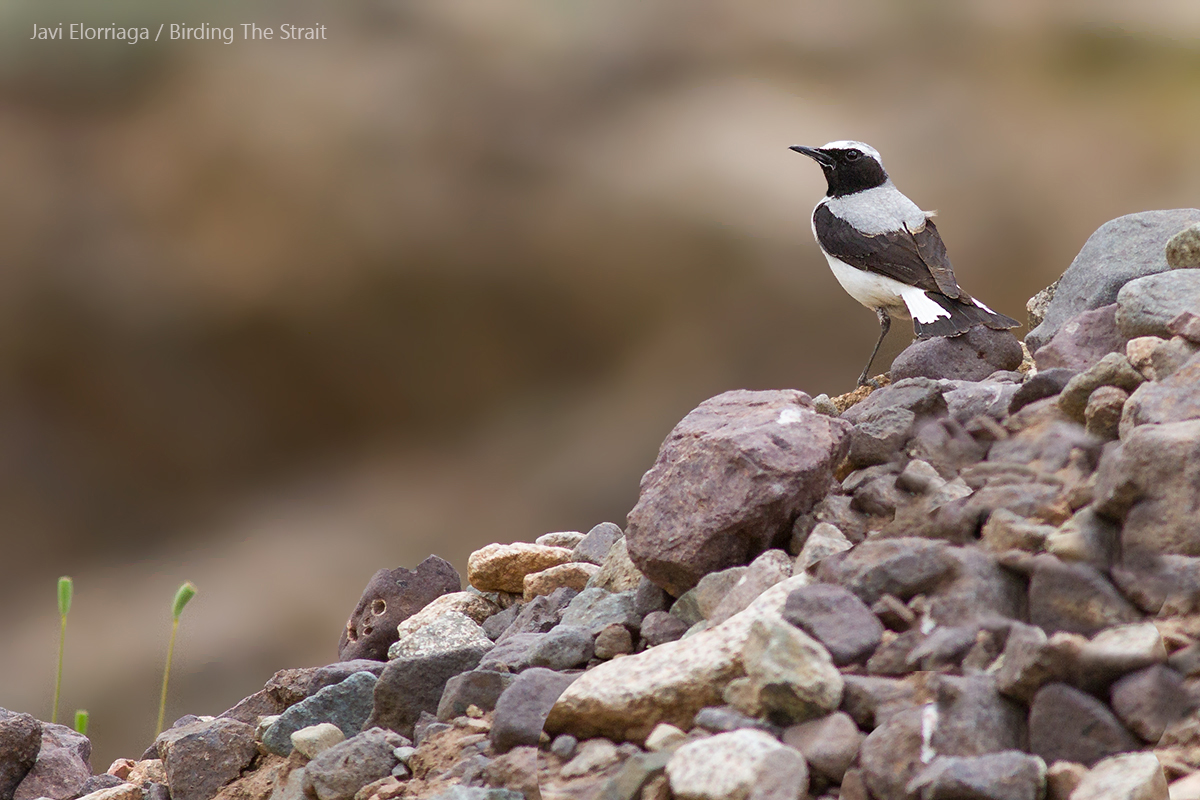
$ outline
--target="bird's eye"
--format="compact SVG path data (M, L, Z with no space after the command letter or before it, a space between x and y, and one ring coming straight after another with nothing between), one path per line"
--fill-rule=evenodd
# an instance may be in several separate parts
M846 152L845 157L846 161L852 162L857 160L861 157L861 152L855 149L851 149Z

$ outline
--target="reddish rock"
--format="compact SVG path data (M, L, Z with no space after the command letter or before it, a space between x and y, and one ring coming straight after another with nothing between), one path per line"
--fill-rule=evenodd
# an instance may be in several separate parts
M832 486L834 471L848 450L850 424L815 412L808 395L792 390L758 392L731 391L704 402L681 421L664 441L654 466L643 476L638 503L629 513L626 540L631 560L647 577L676 597L694 586L707 573L748 562L769 547L786 545L796 516L809 510Z
M997 371L1018 369L1023 359L1023 352L1019 342L1011 332L994 330L982 325L975 325L966 333L950 337L936 337L915 342L907 348L893 361L890 372L894 381L918 377L972 381L980 381Z
M443 594L461 591L461 580L455 569L446 561L431 554L414 570L400 568L379 570L370 580L348 621L339 643L339 660L346 661L363 658L386 662L388 647L398 639L397 625Z
M1060 368L1081 371L1088 369L1110 352L1124 352L1126 338L1117 327L1116 318L1117 304L1113 303L1077 315L1062 325L1052 339L1034 353L1038 371Z

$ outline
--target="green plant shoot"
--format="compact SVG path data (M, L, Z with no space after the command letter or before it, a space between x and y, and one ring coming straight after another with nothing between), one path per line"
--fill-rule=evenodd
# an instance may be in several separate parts
M197 594L197 589L190 581L186 581L178 589L172 604L172 625L162 685L159 711L155 736L162 732L164 720L169 678L171 668L176 637L182 612L188 603Z
M89 721L89 711L82 709L80 709L75 711L75 730L86 737Z
M67 576L61 576L58 581L57 589L58 597L58 606L60 617L60 634L58 648L56 675L51 723L56 723L59 704L63 666L63 660L67 619L73 596L73 580Z

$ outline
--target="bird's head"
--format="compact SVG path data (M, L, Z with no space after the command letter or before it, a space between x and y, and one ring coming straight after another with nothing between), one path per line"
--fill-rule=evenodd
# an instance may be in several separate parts
M813 158L821 167L828 182L827 196L837 197L880 186L887 182L888 177L883 167L879 153L871 146L861 142L841 140L828 143L818 148L793 145L790 149Z

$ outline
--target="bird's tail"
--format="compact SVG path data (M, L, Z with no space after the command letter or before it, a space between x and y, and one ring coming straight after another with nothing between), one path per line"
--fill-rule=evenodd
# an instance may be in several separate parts
M993 311L985 305L964 294L955 300L938 292L926 291L925 295L948 313L949 316L939 316L928 322L922 322L914 316L914 328L918 339L926 339L938 336L955 336L969 331L973 326L981 324L995 330L1004 330L1020 326L1020 323L1011 318Z

